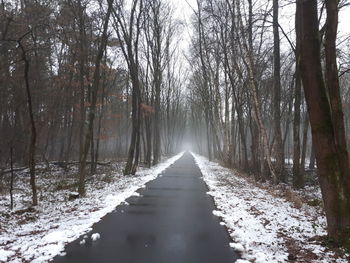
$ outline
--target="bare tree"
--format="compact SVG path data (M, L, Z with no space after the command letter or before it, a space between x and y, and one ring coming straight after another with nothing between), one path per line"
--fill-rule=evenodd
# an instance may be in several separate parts
M139 55L138 57L139 40L141 32L143 7L143 0L132 0L130 14L127 18L126 16L123 1L117 2L113 12L114 23L114 27L121 45L122 52L127 63L132 85L132 128L131 141L129 149L127 162L124 170L124 174L135 174L137 168L139 163L140 151L141 129L140 130L141 120L141 104L142 100L141 95L141 89L139 75Z
M93 131L95 116L97 97L97 93L99 89L100 83L100 69L101 61L107 45L108 37L108 26L110 17L112 12L113 4L113 0L108 0L108 8L105 17L103 21L103 30L100 39L96 57L95 62L95 68L93 76L93 80L92 84L90 88L89 108L88 121L88 127L87 131L85 135L83 147L80 158L79 163L79 176L78 189L79 195L84 196L85 194L85 172L86 160L92 139L93 139Z

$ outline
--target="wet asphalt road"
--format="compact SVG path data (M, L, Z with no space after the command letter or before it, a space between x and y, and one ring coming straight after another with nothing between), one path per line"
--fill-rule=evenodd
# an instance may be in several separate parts
M146 188L138 190L140 197L132 197L126 200L131 205L120 205L112 213L108 214L93 226L93 230L88 235L89 237L84 245L79 244L83 237L67 245L65 249L66 255L54 257L54 262L61 263L117 262L122 263L233 263L238 257L229 245L230 240L226 229L219 224L219 219L211 213L215 208L212 198L206 194L208 190L201 176L200 171L193 158L189 153L185 153L182 157L167 169L156 179L147 183ZM90 235L97 232L102 236L96 241L91 241Z

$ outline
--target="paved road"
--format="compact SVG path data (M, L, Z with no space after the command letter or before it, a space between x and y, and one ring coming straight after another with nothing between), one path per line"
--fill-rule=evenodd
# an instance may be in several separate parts
M189 153L185 153L180 159L164 171L162 176L146 184L146 188L139 190L141 197L131 197L126 201L131 205L121 205L93 226L93 232L99 232L102 237L93 243L89 237L84 245L79 244L82 237L66 246L67 256L57 256L53 262L73 263L106 262L131 263L233 263L238 257L229 245L230 240L226 229L219 224L219 219L211 213L215 208L212 198L206 194L207 190L205 183L201 178L201 173L193 158Z

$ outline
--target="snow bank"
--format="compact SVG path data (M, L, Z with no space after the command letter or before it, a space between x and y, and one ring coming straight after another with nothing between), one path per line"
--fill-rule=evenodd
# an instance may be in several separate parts
M230 244L233 248L242 253L242 263L248 261L258 263L272 263L287 262L291 260L296 260L292 262L313 262L318 263L325 262L349 262L344 258L340 258L332 252L320 245L310 239L316 236L326 235L326 222L324 217L316 212L315 208L305 205L300 209L295 208L292 203L288 202L284 199L274 196L267 191L260 188L250 183L242 177L236 176L232 170L222 167L218 164L210 161L203 157L192 153L202 173L203 177L209 188L208 194L213 197L217 207L213 214L221 218L225 223L234 242Z

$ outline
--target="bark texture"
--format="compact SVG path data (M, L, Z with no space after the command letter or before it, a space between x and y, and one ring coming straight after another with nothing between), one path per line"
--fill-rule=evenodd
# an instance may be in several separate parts
M348 173L343 170L344 166L349 168L348 160L341 158L336 138L335 129L335 123L332 117L332 110L328 100L325 83L323 79L320 54L320 43L318 27L317 0L297 0L297 7L301 12L301 71L306 101L307 103L318 169L319 178L325 209L328 227L328 231L329 237L335 242L350 247L350 199L349 180Z

